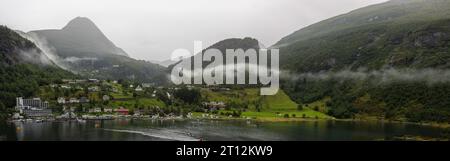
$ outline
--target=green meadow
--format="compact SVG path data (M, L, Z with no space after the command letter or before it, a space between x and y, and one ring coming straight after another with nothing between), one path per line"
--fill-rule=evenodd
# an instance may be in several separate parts
M250 88L248 89L236 89L228 91L213 91L209 89L202 89L201 91L204 98L208 101L220 101L224 102L228 105L232 102L239 103L243 103L248 105L247 109L241 112L241 117L262 120L274 121L279 120L307 119L329 119L333 118L320 111L325 111L321 109L326 109L324 101L320 101L312 103L307 105L303 105L300 109L296 103L290 99L283 90L279 90L279 91L276 95L268 96L260 96L258 88ZM231 112L240 109L235 109L232 107L230 107L226 110L219 110L218 114L223 113L231 113ZM257 107L259 103L261 107L259 111ZM312 109L316 106L320 108L316 108L316 111Z

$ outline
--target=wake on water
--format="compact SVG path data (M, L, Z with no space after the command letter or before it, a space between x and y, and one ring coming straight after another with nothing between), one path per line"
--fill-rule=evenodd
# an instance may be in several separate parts
M107 131L126 133L139 134L144 136L148 136L158 138L171 140L180 141L198 141L199 139L185 135L181 132L172 130L153 130L149 132L139 131L131 130L127 130L109 129L103 129Z

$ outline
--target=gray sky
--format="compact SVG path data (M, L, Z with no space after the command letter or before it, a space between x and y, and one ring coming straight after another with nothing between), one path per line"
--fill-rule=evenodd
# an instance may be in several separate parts
M0 0L0 24L9 26L11 28L26 31L42 29L59 29L63 27L72 19L78 16L89 17L104 32L106 36L118 46L123 48L132 58L148 60L162 60L169 59L172 51L179 48L185 48L192 51L194 39L202 41L204 48L218 41L228 38L254 37L267 46L271 46L283 37L301 28L314 23L361 7L386 1L387 0L94 0Z

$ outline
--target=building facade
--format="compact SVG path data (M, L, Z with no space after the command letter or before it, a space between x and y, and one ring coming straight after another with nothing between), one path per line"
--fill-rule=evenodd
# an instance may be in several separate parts
M46 101L42 101L40 98L24 99L22 97L18 97L17 99L16 97L16 108L17 110L26 109L47 109L49 105L50 104Z
M48 117L52 115L52 112L50 108L49 110L49 103L46 101L42 101L40 98L24 99L22 97L18 97L17 99L16 97L16 110L20 111L19 112L27 117Z

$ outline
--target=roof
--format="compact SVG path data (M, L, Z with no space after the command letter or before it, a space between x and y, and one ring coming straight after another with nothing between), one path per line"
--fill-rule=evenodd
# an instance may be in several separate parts
M128 112L129 110L128 109L120 108L121 109L116 109L117 112Z

